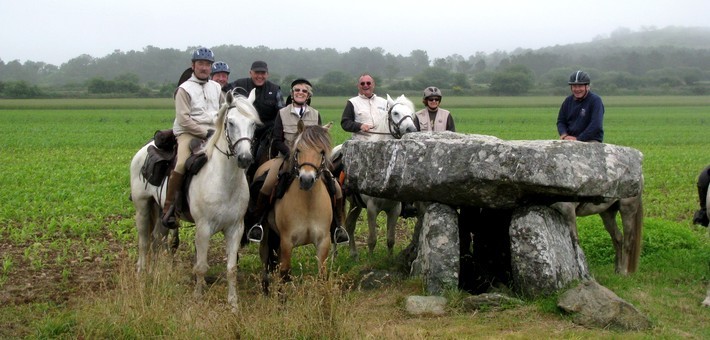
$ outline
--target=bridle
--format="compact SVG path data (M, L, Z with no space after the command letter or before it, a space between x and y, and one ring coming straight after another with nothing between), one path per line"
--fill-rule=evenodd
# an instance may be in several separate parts
M400 132L400 126L404 120L408 118L409 119L413 121L413 119L410 115L402 117L399 121L395 122L392 117L392 112L393 108L397 105L399 105L402 103L394 103L388 110L388 125L390 133L395 139L399 139L403 136Z
M315 169L316 173L315 177L317 180L326 169L326 162L325 151L320 151L321 157L321 162L319 166L310 162L298 163L298 157L299 151L297 150L293 152L292 162L293 166L292 168L292 172L296 177L300 171L303 166L309 166Z
M230 112L226 112L225 116L223 129L225 133L225 136L228 146L227 152L222 150L215 143L215 147L217 150L228 158L230 158L237 155L234 152L238 143L242 141L248 141L251 143L253 139L248 137L242 137L233 142L233 140L229 133L229 130L227 129L228 119L226 119L226 115ZM232 105L227 108L228 111L237 107Z

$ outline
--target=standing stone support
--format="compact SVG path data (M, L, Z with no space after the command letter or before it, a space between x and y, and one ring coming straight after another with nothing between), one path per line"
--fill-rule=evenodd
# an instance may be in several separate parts
M510 228L512 266L515 288L526 296L550 295L574 281L587 279L591 278L582 249L572 236L563 216L555 209L545 206L522 206L513 212Z
M433 295L441 295L447 288L456 288L458 284L459 260L460 256L458 244L459 238L458 227L458 216L456 210L447 205L436 203L427 205L421 204L420 207L425 207L419 239L417 256L411 266L411 275L421 276L427 292Z

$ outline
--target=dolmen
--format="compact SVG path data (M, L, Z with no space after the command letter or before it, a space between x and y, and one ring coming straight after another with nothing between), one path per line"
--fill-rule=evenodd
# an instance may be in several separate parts
M503 284L526 296L550 295L576 281L585 281L591 278L584 255L562 214L551 205L557 202L588 202L597 203L640 195L643 186L642 167L643 154L636 149L610 144L555 140L530 140L508 141L491 136L448 132L409 133L397 140L371 142L347 140L343 145L342 152L348 186L364 194L401 201L420 202L420 215L412 242L411 274L421 276L430 294L439 294L451 286L482 293L492 286Z

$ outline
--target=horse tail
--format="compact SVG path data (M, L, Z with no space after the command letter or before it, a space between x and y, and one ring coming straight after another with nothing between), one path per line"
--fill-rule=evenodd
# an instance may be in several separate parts
M635 214L633 222L634 222L634 229L631 236L633 238L632 243L630 246L629 255L628 269L628 273L633 273L637 270L640 258L641 252L642 239L643 223L643 217L644 213L643 211L642 194L639 194L636 200L637 205Z

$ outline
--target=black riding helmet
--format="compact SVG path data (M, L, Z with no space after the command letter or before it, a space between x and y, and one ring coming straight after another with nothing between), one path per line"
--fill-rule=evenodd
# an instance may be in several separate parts
M303 78L298 78L291 82L289 91L289 95L286 100L286 105L287 105L291 104L293 100L291 94L290 94L294 86L298 84L306 84L312 88L313 87L312 85L307 79ZM306 104L310 106L311 102L311 99L312 93L307 100Z
M572 73L569 78L568 84L571 85L586 85L590 84L590 79L589 75L585 72L581 70L579 70Z

